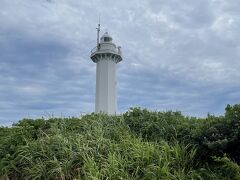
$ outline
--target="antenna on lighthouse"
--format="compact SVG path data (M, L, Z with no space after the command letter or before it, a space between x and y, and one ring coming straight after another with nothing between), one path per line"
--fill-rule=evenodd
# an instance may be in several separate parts
M99 17L99 21L97 29L96 27L97 31L97 49L101 48L100 47L99 39L100 29L100 14Z

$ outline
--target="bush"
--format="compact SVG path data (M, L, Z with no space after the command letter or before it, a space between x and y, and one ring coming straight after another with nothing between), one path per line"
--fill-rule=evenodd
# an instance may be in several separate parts
M212 156L218 156L223 157L224 154L226 154L233 160L238 163L240 163L240 145L239 147L240 141L240 105L236 105L232 106L228 105L226 108L225 116L215 117L210 115L205 119L200 122L198 129L197 127L194 135L193 135L195 143L200 147L201 153L202 158L208 159Z
M184 117L180 112L171 112L173 111L165 112L151 112L145 109L137 108L131 108L130 110L123 114L124 119L126 124L129 126L130 130L138 136L140 136L149 141L160 141L163 139L167 141L173 141L177 139L179 141L183 141L187 138L189 142L189 139L191 135L189 119Z

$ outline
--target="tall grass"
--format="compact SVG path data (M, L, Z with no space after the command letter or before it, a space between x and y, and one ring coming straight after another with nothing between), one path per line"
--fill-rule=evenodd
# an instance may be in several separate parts
M30 120L25 120L21 121L12 128L7 129L3 128L2 134L0 133L0 173L0 179L58 179L62 180L79 179L168 179L180 179L184 180L193 179L226 179L225 177L233 179L239 177L239 166L226 157L223 159L219 157L214 159L214 168L207 162L200 161L199 153L199 145L188 139L192 138L189 120L178 113L169 112L165 114L134 109L121 116L109 116L102 114L93 114L84 116L80 118L52 119L48 120L40 119L36 121ZM223 168L227 168L229 172L232 172L231 176L218 172Z

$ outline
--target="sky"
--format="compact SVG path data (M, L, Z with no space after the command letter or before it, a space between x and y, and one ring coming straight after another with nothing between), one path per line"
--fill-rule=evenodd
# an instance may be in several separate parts
M117 45L122 47L123 61L117 64L118 94L118 112L123 113L131 107L141 107L159 111L180 111L185 115L191 116L204 117L209 113L215 115L223 115L227 104L235 104L240 103L240 2L236 0L201 0L197 1L189 0L121 0L117 1L109 0L40 0L36 1L28 0L0 0L0 126L6 126L25 118L39 118L79 116L94 111L95 103L95 86L96 64L90 60L90 52L96 45L96 29L100 14L101 20L101 35L107 30Z

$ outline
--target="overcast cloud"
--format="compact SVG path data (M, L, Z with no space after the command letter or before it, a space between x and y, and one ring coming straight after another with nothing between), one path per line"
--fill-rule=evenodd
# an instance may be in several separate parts
M118 100L119 112L125 112L129 107L136 106L145 107L152 110L179 110L187 115L203 117L209 113L217 115L223 114L226 104L235 104L240 102L240 4L237 0L201 0L197 1L187 0L182 1L176 0L133 0L129 1L95 0L40 0L36 1L28 0L1 0L0 5L0 125L8 125L25 117L30 118L57 116L78 116L83 113L89 113L94 111L95 86L95 65L89 58L90 51L96 44L96 29L99 13L101 17L102 33L106 30L111 34L116 44L122 46L124 57L123 61L117 65L118 69Z

